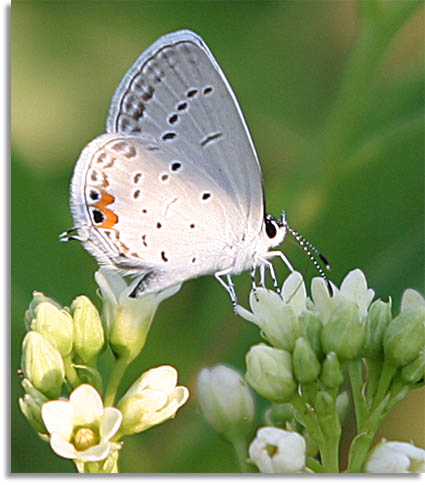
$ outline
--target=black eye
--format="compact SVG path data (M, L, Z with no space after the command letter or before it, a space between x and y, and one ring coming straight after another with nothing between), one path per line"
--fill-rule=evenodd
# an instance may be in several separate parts
M272 239L276 236L277 232L276 223L268 219L266 219L265 223L266 227L266 231L267 235L270 239Z

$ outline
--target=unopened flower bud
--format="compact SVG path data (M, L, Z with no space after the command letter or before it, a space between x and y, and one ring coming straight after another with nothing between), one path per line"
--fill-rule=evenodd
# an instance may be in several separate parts
M419 305L419 307L406 310L401 313L388 325L384 335L384 352L386 357L390 360L392 364L398 367L408 364L418 356L420 350L424 348L425 340L425 307Z
M391 303L378 300L371 305L367 316L365 328L365 340L363 347L364 355L373 359L381 359L383 354L383 337L385 330L390 322L392 317L391 312Z
M247 368L246 379L251 386L262 396L273 401L282 402L289 401L295 391L297 386L292 373L291 354L284 350L273 348L264 344L257 344L250 348L246 356L246 362Z
M48 398L34 387L28 379L24 379L21 384L24 388L25 392L24 396L19 398L19 403L21 411L35 430L37 432L43 435L48 434L41 416L41 407L44 402L48 401Z
M312 382L319 376L320 370L320 364L308 341L304 338L300 336L296 341L292 359L293 363L294 374L298 382L302 384L307 384Z
M73 337L72 318L67 310L58 308L57 306L49 301L44 301L39 303L35 309L35 317L32 321L31 325L31 329L36 331L49 340L51 344L55 346L63 358L71 353L73 344Z
M425 364L425 349L422 349L419 353L416 359L415 359L401 368L401 378L407 383L413 384L418 382L424 380Z
M344 382L344 378L340 363L337 356L335 352L331 352L326 355L324 362L323 360L322 368L320 376L320 380L325 387L330 389L334 388L338 388Z
M341 302L330 315L329 322L322 328L321 339L323 350L327 353L334 351L340 360L347 360L356 358L359 354L364 340L365 330L360 320L358 307L356 303L348 302Z
M300 315L299 321L301 329L302 335L307 339L313 350L316 356L320 359L323 354L321 343L321 333L323 325L320 317L319 313L307 310Z
M202 369L198 377L198 389L199 401L202 412L207 421L213 426L218 433L230 441L232 441L242 435L249 435L251 431L254 414L254 400L250 389L239 372L229 367L223 365L219 365L211 369Z
M40 303L44 302L48 302L57 307L58 311L63 308L56 302L50 298L45 296L42 292L37 291L33 291L33 297L28 308L25 313L25 326L27 331L31 330L31 325L33 321L36 317L36 309Z
M276 426L281 427L285 426L286 422L291 421L294 417L294 406L290 403L282 403L272 402L271 407L266 411L265 416L267 424Z
M26 335L23 341L22 348L22 369L25 377L41 392L50 398L54 398L60 395L61 390L64 379L64 365L59 351L42 335L35 331L29 331Z
M96 308L87 296L80 296L75 298L71 305L71 310L73 317L74 341L74 349L76 353L84 363L90 363L101 351L104 345L104 333L100 317Z

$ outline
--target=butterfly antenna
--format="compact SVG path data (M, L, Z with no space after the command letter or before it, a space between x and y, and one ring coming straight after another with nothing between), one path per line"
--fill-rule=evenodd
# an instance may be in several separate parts
M333 296L333 291L329 280L326 274L315 257L315 254L323 263L327 271L331 270L331 267L327 259L319 252L315 246L311 243L303 236L295 230L289 226L287 222L285 217L285 213L282 213L282 221L289 232L295 239L299 245L305 252L314 265L317 270L319 274L326 282L328 289L330 295Z

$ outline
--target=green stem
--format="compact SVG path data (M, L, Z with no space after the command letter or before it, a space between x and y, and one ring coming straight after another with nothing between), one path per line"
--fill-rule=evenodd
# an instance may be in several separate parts
M366 401L367 405L371 404L376 393L381 373L382 365L382 361L374 359L367 359L367 378L366 397Z
M307 456L306 459L306 467L312 470L313 472L318 473L324 473L323 466L315 459L313 457Z
M389 362L388 359L384 359L384 361L377 391L373 401L372 409L376 408L381 403L387 392L390 386L393 377L397 369L394 365Z
M63 357L63 359L66 379L73 389L74 389L80 385L81 383L80 379L77 372L76 371L73 364L71 354L67 355L69 356Z
M238 462L239 468L241 473L248 473L252 472L252 467L250 467L247 461L247 449L248 445L245 439L240 437L233 440L232 443Z
M118 358L115 361L105 395L104 402L105 407L109 406L113 406L118 389L122 378L129 364L128 359Z
M297 412L296 419L306 428L309 433L311 437L316 443L320 447L325 442L325 438L321 429L317 416L307 408L304 400L296 393L295 393L290 402L294 407Z
M362 393L363 380L362 373L362 364L361 360L355 360L349 362L347 366L350 379L351 387L355 410L357 431L358 432L362 429L363 423L366 416L366 409L364 397Z

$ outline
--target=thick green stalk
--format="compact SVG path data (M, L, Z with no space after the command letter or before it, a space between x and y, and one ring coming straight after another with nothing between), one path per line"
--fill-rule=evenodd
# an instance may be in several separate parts
M129 363L127 359L117 358L115 361L105 395L104 402L105 407L113 406L118 389L122 378L127 368Z

